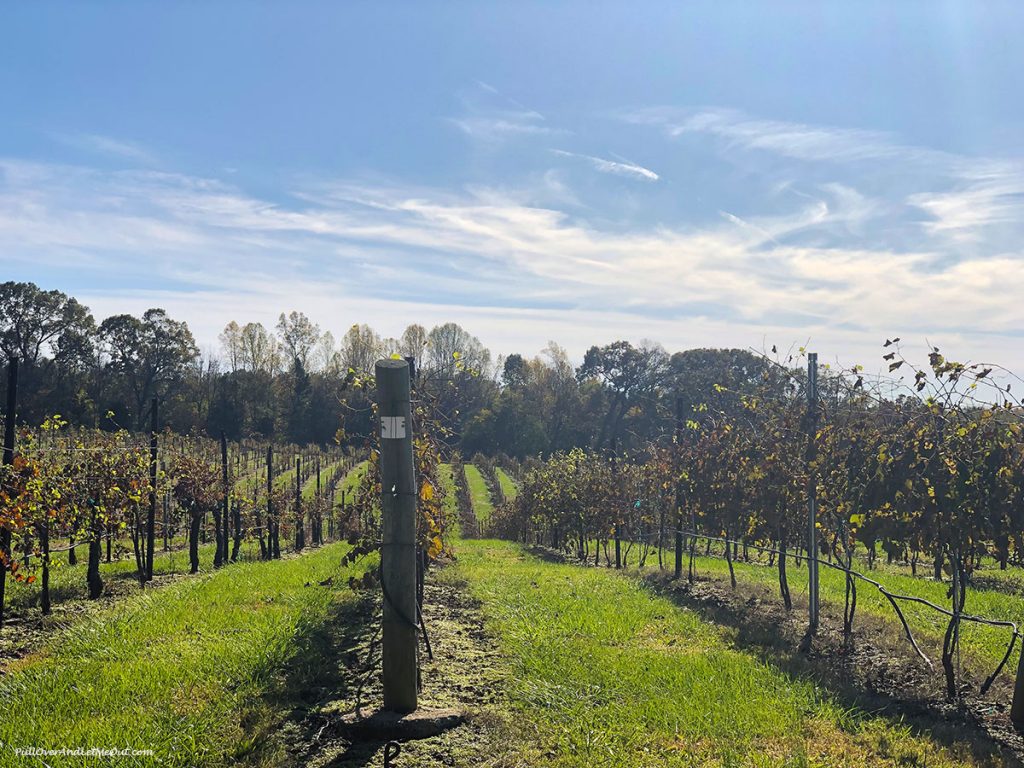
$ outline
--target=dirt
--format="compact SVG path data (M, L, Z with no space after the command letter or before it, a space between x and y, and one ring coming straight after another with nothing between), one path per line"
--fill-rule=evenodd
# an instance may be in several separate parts
M1007 718L1013 686L1003 674L984 697L978 693L982 680L968 669L963 672L958 703L947 702L941 669L931 670L913 652L898 627L870 615L858 614L850 641L843 640L841 606L821 605L820 629L812 638L807 636L806 604L796 599L792 611L787 611L773 589L740 583L734 591L728 584L704 578L690 584L684 579L675 581L665 572L646 573L645 581L675 602L724 627L734 645L756 653L766 661L800 677L811 678L844 705L901 719L942 744L969 741L979 757L997 754L1011 765L1024 765L1024 739ZM938 650L918 641L931 658L938 659Z
M479 604L470 597L464 585L447 573L429 577L425 586L424 616L434 657L421 656L422 687L419 700L421 710L456 711L465 716L463 723L438 735L403 742L394 766L500 766L502 746L508 730L507 718L501 706L504 668L493 638L486 633ZM384 765L385 741L355 738L347 724L354 713L369 717L382 703L378 639L375 628L379 623L379 600L363 597L357 611L337 617L328 633L334 635L327 648L322 642L316 650L325 669L310 682L315 690L299 691L297 697L307 702L296 707L289 721L279 728L275 740L285 746L284 764L314 768L352 768Z

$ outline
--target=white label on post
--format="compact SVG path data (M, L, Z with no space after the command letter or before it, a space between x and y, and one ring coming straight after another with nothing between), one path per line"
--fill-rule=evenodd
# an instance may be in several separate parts
M399 416L381 416L381 439L401 439L406 437L406 430L405 417Z

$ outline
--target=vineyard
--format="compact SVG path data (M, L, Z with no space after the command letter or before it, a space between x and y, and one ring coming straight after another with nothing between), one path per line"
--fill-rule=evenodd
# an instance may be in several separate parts
M410 376L405 415L393 416L372 375L349 375L345 398L353 410L368 402L383 425L375 438L311 446L177 434L161 422L159 399L151 401L148 432L80 427L56 415L17 427L18 365L9 365L3 496L0 674L2 764L97 765L110 758L127 765L763 765L1016 765L1024 751L1015 724L1024 719L1019 621L1024 614L1024 426L1009 374L991 366L953 364L934 349L923 367L905 357L897 339L884 351L889 377L819 365L814 355L752 356L754 374L715 377L698 398L663 386L634 390L619 404L611 366L582 372L609 389L609 410L593 444L531 456L459 452L444 394L426 375ZM413 704L407 731L379 731L374 710L393 696L396 631L412 643ZM395 514L411 513L409 604L395 575ZM645 438L615 427L631 408L647 408ZM398 439L409 442L409 476L392 469ZM67 752L100 746L125 750L112 757ZM388 371L415 370L391 359Z

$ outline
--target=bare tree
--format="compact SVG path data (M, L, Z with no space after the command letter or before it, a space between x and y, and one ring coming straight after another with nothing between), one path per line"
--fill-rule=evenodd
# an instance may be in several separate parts
M304 313L293 311L287 314L281 313L277 326L277 332L288 358L299 363L304 369L308 368L310 354L315 347L320 337L320 327L311 322Z

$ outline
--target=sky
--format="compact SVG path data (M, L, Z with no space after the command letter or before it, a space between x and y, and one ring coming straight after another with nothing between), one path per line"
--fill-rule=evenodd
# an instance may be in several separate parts
M396 337L408 323L459 322L497 353L536 354L554 339L578 359L590 344L652 338L668 348L806 346L826 360L880 367L883 341L899 335L915 352L933 344L955 359L994 361L1024 373L1024 85L1024 4L990 2L507 2L97 2L0 4L0 280L27 280L72 294L102 317L159 306L188 322L201 346L212 351L227 321L273 323L281 311L300 310L339 337L357 321Z

